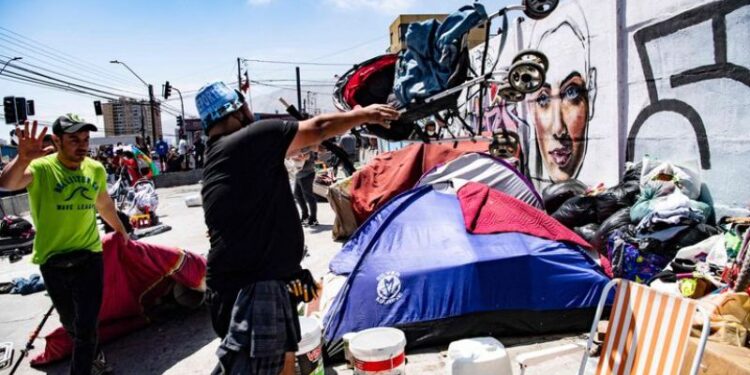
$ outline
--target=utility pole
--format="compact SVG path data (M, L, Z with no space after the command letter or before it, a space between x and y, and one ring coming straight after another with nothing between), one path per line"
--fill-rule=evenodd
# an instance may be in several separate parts
M301 88L300 77L300 69L298 65L295 69L296 71L296 79L298 108L302 110Z
M155 103L153 89L153 85L149 84L148 86L149 98L150 113L152 128L152 142L151 146L155 149L157 137L157 133L155 119ZM145 143L145 138L144 141Z
M237 74L238 80L238 90L241 91L242 89L241 67L241 59L239 56L237 59L237 66L238 70Z

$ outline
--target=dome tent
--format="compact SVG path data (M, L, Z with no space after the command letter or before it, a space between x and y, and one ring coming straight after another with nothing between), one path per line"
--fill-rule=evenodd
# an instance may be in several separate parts
M328 354L334 356L340 353L342 336L346 333L381 326L397 327L405 331L410 347L433 345L475 335L539 334L557 332L585 330L591 322L600 293L608 280L594 260L587 255L582 247L588 244L540 210L482 184L468 183L456 192L437 190L438 185L421 186L400 195L376 212L363 224L331 262L330 269L334 274L349 275L325 317L325 338ZM498 219L505 222L493 227L491 222ZM485 196L476 193L480 191L491 193Z

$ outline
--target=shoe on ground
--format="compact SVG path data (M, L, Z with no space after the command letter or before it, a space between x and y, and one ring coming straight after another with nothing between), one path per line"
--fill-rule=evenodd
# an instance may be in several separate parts
M311 220L308 220L306 224L307 224L308 227L314 227L318 225L319 225L319 223L318 221L314 219L309 219Z

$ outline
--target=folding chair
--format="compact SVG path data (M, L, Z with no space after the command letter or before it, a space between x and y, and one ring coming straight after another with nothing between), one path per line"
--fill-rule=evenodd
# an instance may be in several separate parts
M596 369L594 373L598 375L617 374L679 374L683 363L696 310L703 314L703 328L689 374L696 375L698 371L710 330L710 314L694 300L663 293L641 284L619 279L615 279L607 284L602 293L586 346L571 344L543 351L522 354L516 357L516 361L520 366L522 375L528 366L565 355L577 350L585 349L578 375L584 375L589 359L589 355L604 306L610 291L614 286L619 285L614 300L605 337Z

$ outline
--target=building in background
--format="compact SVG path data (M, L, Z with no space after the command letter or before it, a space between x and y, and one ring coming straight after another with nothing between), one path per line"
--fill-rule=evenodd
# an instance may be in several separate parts
M395 19L389 27L390 43L389 53L398 53L406 48L404 41L409 24L423 21L431 19L436 19L441 22L449 15L446 14L402 14ZM472 29L468 36L468 47L473 48L483 43L485 38L484 24L479 27Z
M123 98L118 99L120 100L102 103L102 112L104 123L105 137L125 135L141 135L142 131L149 140L153 135L149 102L147 101L139 101ZM163 134L162 129L160 104L155 102L155 109L154 116L156 124L156 131L157 137Z

